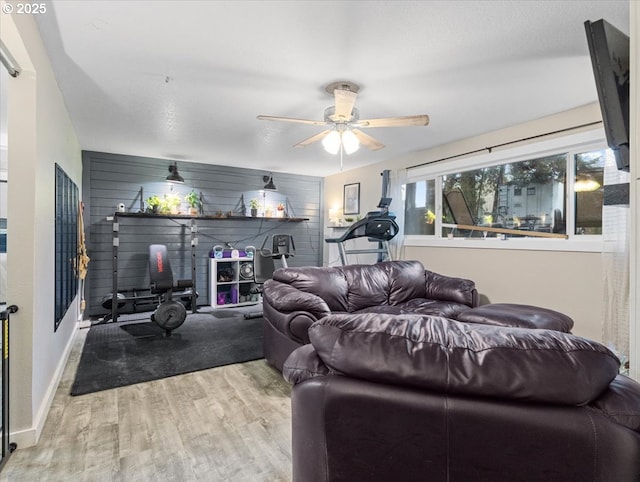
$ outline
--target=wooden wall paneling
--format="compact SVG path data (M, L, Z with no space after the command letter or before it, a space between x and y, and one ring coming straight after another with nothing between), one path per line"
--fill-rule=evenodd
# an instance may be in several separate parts
M165 182L169 165L174 162L169 160L83 151L83 193L88 253L91 259L85 289L85 296L87 303L86 316L94 316L108 313L101 305L104 297L112 293L112 222L107 220L116 211L118 203L124 203L127 212L138 212L140 205L140 188L143 201L152 194L161 196L169 192L169 183ZM259 218L245 220L197 218L196 279L199 305L208 305L208 255L213 246L229 244L239 249L252 245L260 248L265 236L277 233L287 233L293 236L296 247L296 256L289 259L289 266L318 266L322 264L323 239L321 214L323 210L323 179L284 173L273 173L278 192L267 192L267 200L274 205L287 199L291 210L289 214L309 221L288 222ZM148 244L167 244L175 278L191 278L190 220L186 218L144 218L119 216L118 289L148 288ZM240 199L242 194L248 216L250 199L256 197L262 202L262 176L270 173L264 171L177 161L180 174L186 179L184 185L174 184L173 191L182 197L192 189L203 195L205 216L213 216L218 212L240 214ZM186 210L186 201L181 207Z

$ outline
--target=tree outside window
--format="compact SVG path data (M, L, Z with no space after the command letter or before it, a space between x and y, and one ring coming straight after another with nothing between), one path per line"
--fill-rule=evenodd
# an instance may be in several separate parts
M492 236L525 237L532 231L563 234L590 235L602 235L602 214L604 162L607 151L603 149L578 153L560 153L537 158L451 173L424 180L409 183L404 186L405 210L405 220L404 233L408 235L426 235L448 237ZM470 225L517 230L519 234L504 234L457 228L445 225ZM567 227L567 194L574 196L572 205L575 210L572 226ZM442 211L437 213L435 202L436 183L441 183L442 193ZM569 165L574 169L575 184L570 189L567 185ZM435 232L435 222L439 215L443 225L440 233Z

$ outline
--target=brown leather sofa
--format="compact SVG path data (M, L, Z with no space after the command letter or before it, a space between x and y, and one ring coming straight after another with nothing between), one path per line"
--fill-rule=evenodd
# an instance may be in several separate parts
M549 330L505 327L458 322L436 316L368 314L328 314L309 328L310 343L294 351L284 364L283 375L294 386L292 392L293 480L299 482L334 481L364 481L497 482L532 481L628 482L640 480L640 383L618 374L619 360L603 345L566 333Z
M370 265L351 265L336 267L306 267L278 269L274 273L272 279L265 282L263 288L263 311L265 320L264 339L264 351L266 360L281 371L284 361L293 350L309 342L307 331L313 322L333 313L374 313L397 314L408 313L443 316L454 319L461 313L478 305L478 296L474 281L446 276L426 270L419 261L388 261Z

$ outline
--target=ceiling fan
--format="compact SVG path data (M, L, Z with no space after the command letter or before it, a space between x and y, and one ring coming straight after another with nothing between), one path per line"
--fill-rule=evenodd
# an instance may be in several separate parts
M363 128L415 126L426 126L429 122L429 115L420 115L367 119L360 119L358 109L354 106L360 86L350 81L339 81L328 84L325 89L329 94L334 96L334 105L327 107L324 112L324 120L314 120L274 116L258 115L257 118L261 120L281 121L322 126L328 126L329 128L294 145L294 147L305 147L321 140L325 149L332 154L343 153L350 154L358 150L360 144L373 151L384 148L386 146L361 130Z

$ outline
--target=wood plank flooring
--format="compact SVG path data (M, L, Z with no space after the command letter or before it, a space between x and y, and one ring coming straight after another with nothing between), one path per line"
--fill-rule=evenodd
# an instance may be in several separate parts
M71 355L37 446L14 451L0 475L0 481L252 481L291 481L291 436L290 387L279 373L262 360L216 368L155 381L74 397L69 394L88 329L81 329L77 334Z

